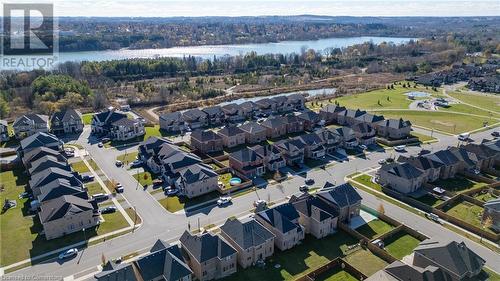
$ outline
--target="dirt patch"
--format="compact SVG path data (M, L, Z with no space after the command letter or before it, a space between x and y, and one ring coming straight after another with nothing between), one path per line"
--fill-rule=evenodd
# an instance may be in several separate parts
M430 122L432 123L441 125L449 127L453 127L454 125L454 123L447 122L438 120L431 120Z

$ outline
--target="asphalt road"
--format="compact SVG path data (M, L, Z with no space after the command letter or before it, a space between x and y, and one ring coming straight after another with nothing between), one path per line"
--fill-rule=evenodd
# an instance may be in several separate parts
M96 270L96 266L101 263L101 256L111 259L150 247L158 239L163 239L169 241L175 241L190 224L192 230L196 228L199 220L200 226L223 223L227 217L248 214L254 201L259 198L278 202L285 200L289 196L298 192L298 187L303 184L305 178L313 178L316 182L314 186L321 187L326 180L336 184L344 182L344 177L355 172L378 166L378 160L392 156L397 156L395 152L391 150L384 152L373 152L362 158L356 158L321 169L308 170L307 175L295 176L291 179L280 184L269 186L248 194L233 199L233 203L221 209L213 205L199 209L187 216L183 213L172 214L163 209L151 195L140 187L135 180L125 169L115 167L116 156L126 152L113 149L100 148L88 138L90 131L87 127L77 142L85 147L96 162L109 178L118 180L124 186L125 190L123 194L131 206L135 207L142 218L143 222L142 226L131 233L87 248L79 253L78 257L62 264L55 260L46 261L6 275L7 276L57 276L64 277L83 272L89 273ZM387 202L383 201L386 214L407 225L420 231L430 237L437 237L465 242L473 250L486 260L486 264L491 268L497 268L500 263L500 255L482 246L439 225ZM457 137L435 134L434 136L440 138L440 142L424 146L425 148L434 151L458 144ZM363 204L376 209L382 201L369 193L359 190L363 198ZM472 135L475 141L480 141L484 138L490 138L490 133L494 130L490 130ZM408 147L406 154L416 154L422 149L419 147Z

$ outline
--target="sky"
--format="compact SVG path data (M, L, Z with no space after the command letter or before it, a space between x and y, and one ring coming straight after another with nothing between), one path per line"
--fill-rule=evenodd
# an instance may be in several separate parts
M189 16L249 16L272 15L292 15L307 14L337 16L500 16L500 0L476 0L466 1L444 0L339 0L272 0L268 1L262 0L220 0L214 1L204 0L69 0L2 0L1 2L21 3L48 2L53 2L55 6L55 15L60 16L92 16L115 17L123 16L130 17L166 17Z

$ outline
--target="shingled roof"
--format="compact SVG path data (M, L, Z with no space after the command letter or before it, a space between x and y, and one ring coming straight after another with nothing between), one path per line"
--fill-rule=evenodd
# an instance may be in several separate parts
M423 173L423 172L416 168L416 167L409 163L405 162L406 163L394 163L382 165L381 170L383 170L395 176L400 177L406 179L412 179L419 178Z
M361 201L362 199L361 197L350 183L346 183L336 186L331 187L332 185L331 183L327 182L324 187L321 191L317 193L317 196L321 197L325 200L334 204L340 207L340 208L352 205Z
M291 203L286 203L267 210L262 211L256 214L276 229L282 233L286 233L296 228L298 231L302 231L302 230L298 223L292 222L298 219L299 215L297 211Z
M44 223L51 221L57 220L65 217L75 215L87 211L96 209L98 207L96 205L92 204L87 200L71 195L65 195L48 201L44 204L42 204L40 213L39 214L41 222Z
M199 235L192 235L186 231L181 235L180 241L184 249L188 251L199 263L205 262L215 258L223 259L232 255L236 254L236 250L233 248L220 237L207 232Z
M256 247L261 245L270 239L274 238L276 236L268 230L254 219L250 218L251 219L228 219L220 229L235 242L239 246L243 249L248 249L252 247Z

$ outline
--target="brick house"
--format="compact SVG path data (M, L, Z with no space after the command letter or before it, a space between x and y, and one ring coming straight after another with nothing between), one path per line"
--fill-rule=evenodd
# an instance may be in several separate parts
M234 126L226 126L217 132L217 133L222 139L223 144L224 146L229 148L236 147L236 146L244 144L246 141L246 136L245 132L238 127Z
M191 133L190 137L190 141L192 146L199 151L203 153L208 153L219 152L223 150L223 140L221 136L210 130L203 130L199 129Z
M184 131L185 129L185 123L181 112L170 112L172 113L163 114L159 116L160 129L161 129L167 132L175 132Z
M334 233L336 231L337 227L338 214L334 208L322 200L315 196L313 196L307 193L303 193L302 195L298 196L293 195L289 201L292 204L299 214L299 224L303 226L307 234L310 234L319 239Z
M406 194L414 192L421 188L422 184L426 183L426 175L420 170L409 163L405 162L406 163L395 163L385 164L377 171L378 181L381 185L387 186L401 193Z
M273 117L267 118L263 123L262 121L261 126L265 127L267 132L267 137L270 138L278 138L287 134L287 126L285 122L284 121L284 117L277 116L279 117Z
M328 182L327 181L322 190L316 194L320 199L324 201L335 209L335 211L339 214L338 221L343 222L349 222L352 217L359 216L361 205L361 197L350 183L346 183L336 186L335 186Z
M267 129L259 124L255 122L251 121L240 126L239 127L241 130L245 132L245 137L246 143L250 144L254 144L262 142L266 140L267 138Z
M255 151L248 148L245 148L232 153L229 156L229 166L234 170L250 178L261 176L265 173L266 169L264 165L264 159L255 152Z

